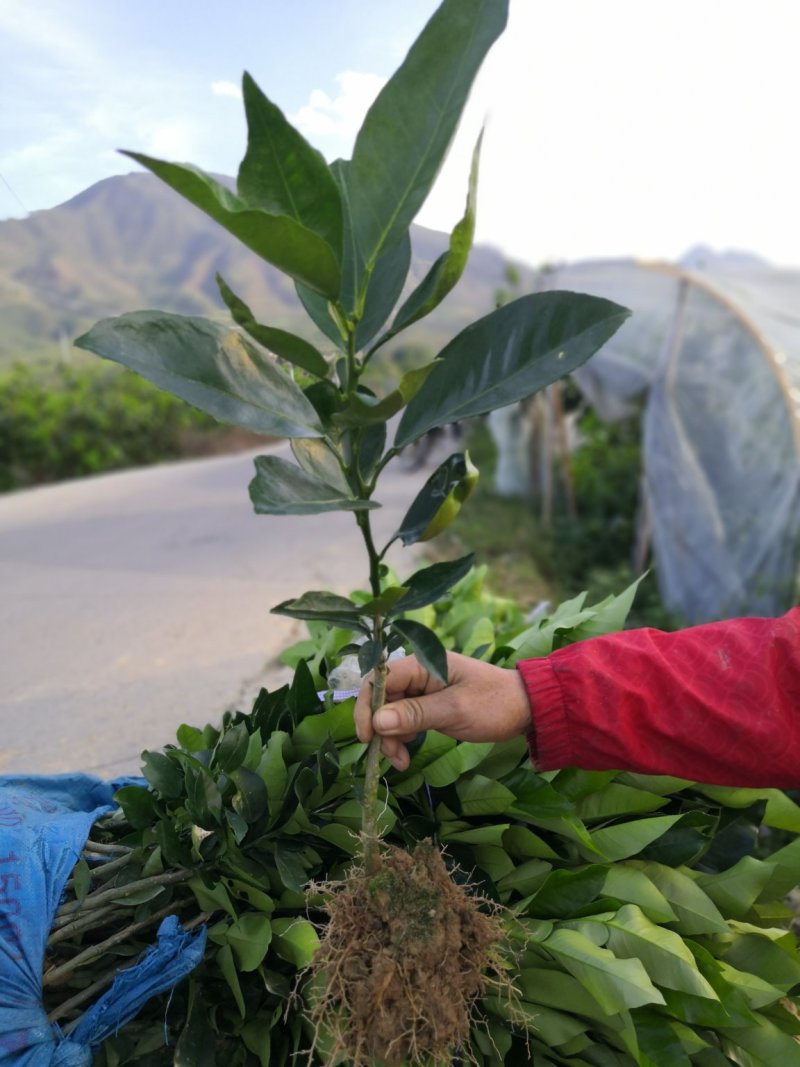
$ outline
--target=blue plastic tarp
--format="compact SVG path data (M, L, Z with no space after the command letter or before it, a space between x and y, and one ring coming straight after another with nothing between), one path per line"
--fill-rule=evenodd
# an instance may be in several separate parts
M52 776L0 776L0 1064L4 1067L90 1067L93 1049L133 1018L149 998L174 986L202 960L205 944L205 929L193 935L184 932L175 916L162 921L157 942L136 965L120 973L110 988L88 1009L68 1038L57 1024L49 1024L42 1002L42 972L47 939L68 878L96 819L114 809L113 793L132 779L104 782L88 775L72 774Z

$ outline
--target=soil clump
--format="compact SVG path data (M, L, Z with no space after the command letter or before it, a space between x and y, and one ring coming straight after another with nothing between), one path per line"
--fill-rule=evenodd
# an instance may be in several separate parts
M506 935L499 915L453 880L437 848L424 841L410 854L394 847L381 854L375 874L356 867L344 881L313 887L326 893L328 921L320 949L311 965L312 1011L317 1050L329 1063L343 1056L354 1067L366 1067L377 1061L395 1067L399 1064L450 1064L457 1053L469 1057L467 1046L476 1001L488 988L509 985L502 967L500 947Z

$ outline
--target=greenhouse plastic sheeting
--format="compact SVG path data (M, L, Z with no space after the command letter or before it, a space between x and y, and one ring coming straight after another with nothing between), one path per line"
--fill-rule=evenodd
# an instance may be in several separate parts
M185 933L174 916L164 920L158 932L158 941L135 966L120 973L109 990L91 1006L67 1038L56 1024L49 1024L42 1003L42 974L46 942L69 875L79 857L94 820L114 809L113 792L133 779L108 782L80 774L51 776L11 776L0 778L0 1065L7 1067L90 1067L93 1049L133 1017L148 998L174 986L202 960L205 942L205 929L193 936Z
M658 582L666 606L693 623L740 615L779 615L790 607L796 595L800 546L800 271L778 269L758 262L719 258L691 269L626 260L577 263L546 274L542 287L574 290L608 298L631 308L634 314L615 335L574 377L602 419L611 421L642 409L644 487Z

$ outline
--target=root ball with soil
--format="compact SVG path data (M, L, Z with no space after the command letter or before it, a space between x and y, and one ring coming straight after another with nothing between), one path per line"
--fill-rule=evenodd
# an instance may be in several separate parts
M357 866L344 881L313 887L326 893L328 921L322 944L311 965L312 1015L319 1052L324 1045L329 1063L342 1056L355 1067L376 1063L449 1064L457 1052L465 1053L476 1002L489 987L510 986L501 964L501 944L505 936L500 916L452 879L437 847L424 841L410 854L394 847L381 852L374 872Z

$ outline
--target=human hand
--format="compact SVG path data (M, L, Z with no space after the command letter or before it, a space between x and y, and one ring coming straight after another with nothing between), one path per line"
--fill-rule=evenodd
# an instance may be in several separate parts
M524 685L516 670L498 667L473 658L450 652L447 656L449 681L446 687L420 664L414 656L389 662L385 702L373 717L371 710L372 687L369 679L363 683L357 699L354 713L357 736L367 744L377 732L381 737L381 751L398 770L406 770L410 761L407 745L420 731L434 729L460 740L479 742L507 740L527 731L531 723L530 707Z

